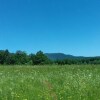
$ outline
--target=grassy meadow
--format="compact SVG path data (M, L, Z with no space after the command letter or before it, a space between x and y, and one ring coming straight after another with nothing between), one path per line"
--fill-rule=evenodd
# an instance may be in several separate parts
M100 100L100 65L68 65L60 66L54 65L48 66L50 65L47 65L43 66L0 66L0 100Z

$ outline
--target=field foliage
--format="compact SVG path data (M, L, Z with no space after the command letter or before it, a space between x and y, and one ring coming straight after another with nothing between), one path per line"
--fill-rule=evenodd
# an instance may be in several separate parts
M98 65L65 65L61 66L55 65L49 66L51 65L43 66L0 66L0 100L100 100L100 66Z

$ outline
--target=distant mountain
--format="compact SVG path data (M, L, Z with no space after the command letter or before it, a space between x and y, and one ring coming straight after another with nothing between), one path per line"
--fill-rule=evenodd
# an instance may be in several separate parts
M67 55L63 53L45 53L45 54L49 59L53 60L57 60L70 59L83 58L85 58L80 56Z

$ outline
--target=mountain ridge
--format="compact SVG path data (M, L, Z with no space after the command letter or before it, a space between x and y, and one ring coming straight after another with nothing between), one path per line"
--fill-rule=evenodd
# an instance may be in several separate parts
M49 59L54 60L58 60L69 59L82 58L86 58L82 56L74 56L69 54L59 53L45 53L45 54Z
M45 54L49 59L53 60L57 60L70 59L78 59L89 58L100 57L100 56L89 57L81 56L76 56L68 54L60 53L45 53Z

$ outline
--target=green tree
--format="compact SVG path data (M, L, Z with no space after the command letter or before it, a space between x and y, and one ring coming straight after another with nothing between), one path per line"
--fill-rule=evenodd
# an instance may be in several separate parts
M16 61L16 64L27 64L29 59L26 53L27 52L22 51L18 50L20 51L16 51L15 57Z
M11 65L15 65L16 63L15 54L14 53L10 53L9 56L8 58L7 56L6 63L6 64Z
M34 65L35 63L35 54L30 54L29 57L29 64L30 64Z
M7 50L0 50L0 64L6 64L7 63L7 59L9 56L9 51Z
M49 59L47 57L42 51L38 51L33 59L33 64L38 65L48 64L49 63Z

